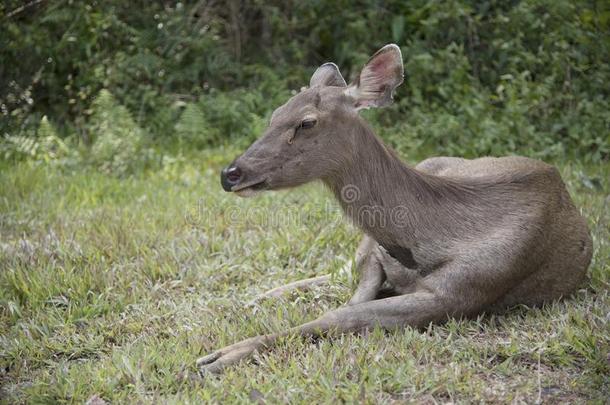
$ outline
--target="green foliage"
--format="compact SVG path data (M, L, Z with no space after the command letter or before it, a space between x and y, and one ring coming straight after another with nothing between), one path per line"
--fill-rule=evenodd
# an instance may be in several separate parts
M5 160L14 162L27 160L67 167L89 165L106 174L121 176L133 174L149 166L155 160L155 154L146 144L141 128L136 125L129 111L118 103L109 91L102 90L91 105L91 116L88 122L88 142L79 144L72 139L63 139L59 137L55 128L44 115L36 129L25 129L18 135L6 134L0 141L0 154Z
M96 98L92 107L92 115L90 123L90 131L93 137L92 145L88 153L86 161L90 163L106 174L124 175L132 173L138 169L142 169L150 157L150 151L144 147L142 131L135 123L127 109L117 103L112 94L106 90L102 90Z
M213 92L208 95L202 96L198 102L201 110L205 111L206 116L210 124L210 129L214 136L217 142L224 139L239 143L246 144L261 134L266 124L261 115L266 106L266 101L260 92L256 91L237 90L230 92Z
M264 130L265 122L261 116L255 112L261 110L261 106L265 106L265 101L259 92L238 90L230 92L213 92L202 96L196 103L186 103L175 126L175 133L180 145L188 145L192 147L202 147L211 146L229 140L245 146Z
M197 146L215 141L217 140L211 137L214 135L207 120L201 108L196 103L187 103L178 121L175 126L175 132L179 142L182 144Z
M445 1L413 0L409 2L366 0L355 5L350 1L282 2L128 2L113 0L92 3L67 0L32 2L21 10L22 2L10 0L0 6L0 78L0 132L24 138L34 134L43 115L48 117L61 136L88 143L93 102L100 90L107 89L130 113L134 124L141 128L144 138L168 145L179 139L182 148L250 141L259 135L270 112L306 83L316 66L328 60L336 61L349 81L372 52L392 40L402 47L406 70L405 84L397 91L395 107L369 114L374 124L390 141L405 152L475 156L517 153L544 158L571 156L597 162L610 157L610 111L608 105L610 73L610 5L600 0L527 0L515 2L458 0Z
M602 83L610 73L608 25L609 10L603 10L600 4L583 5L584 11L570 2L544 2L521 2L509 7L484 3L475 8L459 2L449 2L446 7L428 7L426 17L421 20L427 40L414 40L404 51L410 96L399 100L401 114L407 117L402 130L415 132L417 138L441 153L472 156L490 154L520 153L543 158L558 156L577 156L596 161L610 157L610 114L607 108L608 88ZM421 46L433 38L436 44L434 48ZM441 27L452 27L448 32Z
M11 161L18 161L26 159L47 163L55 162L68 156L70 152L68 145L58 136L54 127L48 120L44 115L35 134L27 133L23 135L7 135L0 140L0 155L5 159Z

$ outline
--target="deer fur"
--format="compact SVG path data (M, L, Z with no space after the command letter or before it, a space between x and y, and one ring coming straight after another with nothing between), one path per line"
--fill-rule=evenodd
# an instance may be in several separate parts
M394 90L402 81L403 72L401 50L395 45L386 45L370 59L355 82L348 87L335 64L324 64L312 76L310 86L275 111L265 134L221 174L224 189L246 196L263 191L296 186L319 178L331 189L347 215L365 234L355 256L360 282L351 300L344 306L313 321L280 333L254 337L219 350L198 360L198 364L203 372L218 372L259 350L271 347L279 337L287 334L314 335L351 332L378 326L383 328L422 327L454 317L470 317L486 312L500 311L517 304L536 305L570 295L583 280L592 255L592 244L586 222L574 205L556 168L543 162L523 157L486 157L472 160L449 157L430 158L411 168L377 137L371 128L358 114L360 109L390 104ZM328 279L318 277L311 282L317 284Z

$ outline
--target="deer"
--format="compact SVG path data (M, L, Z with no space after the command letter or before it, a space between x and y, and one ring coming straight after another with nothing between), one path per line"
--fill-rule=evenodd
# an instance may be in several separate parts
M371 57L349 86L334 63L324 63L312 75L309 85L274 111L263 135L221 172L221 184L224 190L245 198L269 190L291 188L319 179L335 196L345 214L364 234L353 262L360 280L349 302L312 321L280 332L256 336L217 350L196 361L201 373L217 373L261 351L270 349L282 336L293 335L317 338L339 334L356 333L377 327L388 330L411 327L420 329L455 318L471 318L487 313L500 313L519 304L535 307L571 295L583 281L592 256L592 242L586 221L575 206L557 169L541 161L519 156L466 158L454 157L431 157L411 168L373 132L371 127L359 114L360 110L392 104L394 90L403 82L403 61L400 47L389 43ZM272 290L268 296L276 296L291 288L303 288L329 281L326 275Z

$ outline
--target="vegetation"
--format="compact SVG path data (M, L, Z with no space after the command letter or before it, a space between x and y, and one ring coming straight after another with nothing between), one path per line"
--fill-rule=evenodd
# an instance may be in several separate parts
M147 138L165 145L180 137L189 148L232 143L246 144L257 136L270 112L293 92L306 84L314 68L326 60L336 61L347 78L353 78L372 51L391 41L400 44L406 65L406 83L398 90L396 107L370 116L387 138L402 151L468 155L517 153L546 158L578 157L595 163L610 156L610 113L608 105L610 73L610 3L600 0L454 1L360 1L357 7L349 1L217 2L122 1L80 2L69 0L32 1L20 9L21 0L9 0L0 5L0 78L1 136L31 136L44 116L56 127L60 137L88 147L97 137L92 108L99 93L107 91L128 110Z
M610 109L610 5L596 0L454 1L347 1L276 2L250 1L140 1L6 0L0 8L0 403L83 402L95 395L113 403L158 402L383 402L485 401L604 402L610 395L610 330L607 323L610 312ZM194 359L217 348L255 334L276 331L311 319L347 300L354 282L337 271L351 259L361 234L344 222L332 198L319 184L244 201L220 191L218 170L263 131L272 110L305 85L316 66L331 59L351 79L373 51L388 42L398 42L404 55L406 76L391 108L365 113L380 135L410 161L441 154L468 156L522 154L557 163L575 200L590 223L595 249L589 280L573 298L538 308L514 308L508 313L428 327L428 331L381 331L314 342L294 337L250 363L229 369L221 378L196 378ZM334 286L250 306L245 304L265 289L331 271L336 273Z
M114 403L159 402L244 402L262 397L271 402L349 402L432 401L549 402L604 401L610 394L608 383L610 338L607 315L610 311L610 211L608 207L610 165L588 166L568 162L561 167L573 196L590 222L595 250L589 282L571 299L546 305L543 309L515 308L507 314L434 326L423 332L410 329L388 333L377 330L363 336L347 336L313 342L293 337L252 363L229 369L222 377L201 381L188 375L195 374L195 359L213 350L255 334L278 331L316 317L346 301L353 285L338 274L333 286L249 307L245 304L262 291L285 283L337 270L353 256L360 234L345 222L330 194L319 185L243 200L218 190L218 169L237 150L217 150L165 161L162 168L149 174L120 179L89 168L72 172L30 162L2 168L0 205L2 237L0 248L0 329L1 398L7 403L82 402L95 394Z

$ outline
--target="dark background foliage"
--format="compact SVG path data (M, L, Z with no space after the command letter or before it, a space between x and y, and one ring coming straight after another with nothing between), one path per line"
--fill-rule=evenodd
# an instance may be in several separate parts
M366 113L382 135L403 153L476 155L518 153L543 158L576 157L591 161L607 160L610 155L610 84L610 2L598 0L452 1L415 0L411 1L260 1L138 1L8 0L0 4L0 135L7 139L38 137L44 116L59 138L80 146L91 145L100 135L99 108L120 108L147 143L202 148L230 142L246 144L259 135L270 112L306 83L316 66L328 60L337 62L346 78L353 78L370 54L388 42L400 44L406 68L405 84L397 91L395 107ZM94 103L101 91L106 92L106 102Z

